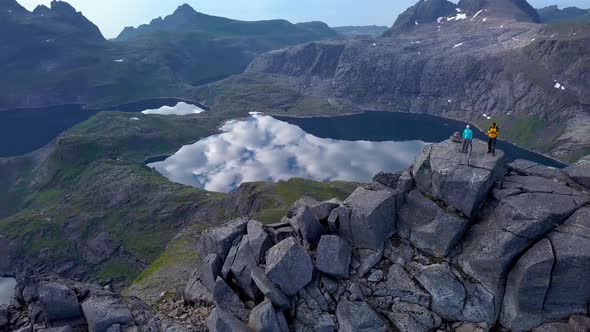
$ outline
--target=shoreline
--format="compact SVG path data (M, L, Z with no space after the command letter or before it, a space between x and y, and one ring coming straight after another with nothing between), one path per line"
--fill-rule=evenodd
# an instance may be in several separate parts
M96 111L116 111L116 107L131 105L137 103L149 101L168 100L176 100L180 102L185 102L202 108L206 110L210 110L211 108L194 100L185 98L173 97L156 97L158 98L138 99L122 103L112 104L107 103L105 104L97 104L78 102L80 103L75 102L59 104L38 105L32 106L23 106L8 108L0 108L0 112L8 111L25 110L40 109L60 107L69 106L81 106L81 110Z
M438 115L429 114L423 113L418 113L398 111L394 111L374 109L363 109L362 111L356 112L349 112L336 115L281 115L270 113L267 115L288 118L316 118L339 117L350 116L362 114L366 114L372 112L377 112L396 113L403 114L424 115L431 116L436 118L452 120L460 122L471 125L477 129L481 132L485 134L485 131L477 125L467 121L460 119ZM557 163L565 165L564 168L572 165L572 164L556 158L547 154L532 150L531 149L510 141L499 139L499 141L513 145L529 152L534 153L552 160ZM451 135L454 133L450 133Z

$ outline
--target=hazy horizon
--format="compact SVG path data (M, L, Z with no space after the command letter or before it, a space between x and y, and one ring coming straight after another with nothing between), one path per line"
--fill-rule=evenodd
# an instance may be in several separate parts
M98 26L105 37L114 38L127 26L134 26L149 23L152 19L169 15L180 5L187 3L196 10L207 14L243 20L285 19L295 23L307 21L323 21L333 27L355 25L380 25L391 26L399 14L409 7L416 3L416 0L370 0L363 2L348 0L302 0L295 2L287 0L249 0L247 7L235 0L221 2L212 0L184 0L172 1L150 0L102 0L98 3L93 0L72 0L68 2ZM571 6L588 7L587 0L530 0L530 4L538 8L550 5L556 4L562 8ZM49 5L52 0L16 0L28 10L32 10L39 4ZM113 13L122 13L114 16Z

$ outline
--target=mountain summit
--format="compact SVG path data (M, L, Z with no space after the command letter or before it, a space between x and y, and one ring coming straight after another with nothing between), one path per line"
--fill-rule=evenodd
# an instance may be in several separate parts
M424 1L422 0L399 15L392 28L385 32L384 36L390 36L396 33L410 31L421 24L435 22L440 17L445 17L450 15L455 12L456 6L454 3L446 0L436 0Z
M467 19L471 20L479 16L493 18L512 20L523 22L541 23L538 12L525 0L461 0L457 5L447 0L421 0L401 14L394 23L393 27L384 33L383 37L390 37L396 34L415 30L428 23L439 23L449 21L459 22Z
M458 8L459 8L470 13L476 13L480 11L485 11L486 15L514 19L520 22L529 22L540 23L540 19L536 10L525 0L461 0L458 4Z

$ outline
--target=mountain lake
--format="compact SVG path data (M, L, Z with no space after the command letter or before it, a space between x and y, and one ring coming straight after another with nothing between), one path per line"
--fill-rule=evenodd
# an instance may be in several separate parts
M371 112L346 116L298 118L292 117L273 117L253 112L248 119L228 121L221 129L221 133L203 139L193 144L185 146L168 158L160 158L148 164L171 181L212 191L229 192L244 182L286 180L293 177L298 177L321 181L350 181L367 182L379 171L395 172L407 168L425 145L448 139L453 133L462 131L467 125L463 122L427 115L386 112ZM557 168L564 167L564 164L506 142L498 141L497 148L504 151L508 160L526 159ZM476 138L486 140L485 134L474 128Z

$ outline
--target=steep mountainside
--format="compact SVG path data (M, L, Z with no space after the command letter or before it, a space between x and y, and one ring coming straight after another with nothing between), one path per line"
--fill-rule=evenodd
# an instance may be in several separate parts
M575 22L590 22L590 9L582 9L575 7L568 7L560 10L558 6L555 5L542 8L537 10L541 20L544 23L552 23Z
M0 108L73 103L114 104L148 98L169 96L186 97L194 86L203 84L242 72L256 55L275 49L310 41L338 37L337 33L321 22L294 24L282 20L253 22L244 22L210 16L195 12L189 5L182 6L170 16L134 30L126 29L120 38L114 41L105 40L96 26L64 1L53 1L50 8L41 5L32 12L28 12L14 0L2 0L0 11L0 68L3 74L0 80Z
M242 77L237 77L197 90L197 97L208 95L211 90L222 91L231 86L233 90L242 82L261 85L281 81L303 94L326 100L332 105L339 106L348 104L355 108L414 112L445 116L469 121L485 128L492 119L500 123L503 129L502 137L522 145L567 161L575 160L590 153L590 100L585 92L590 88L590 27L582 25L548 26L534 23L538 18L527 5L519 1L502 0L507 7L498 7L499 2L463 1L455 8L453 3L434 2L430 5L419 3L407 12L410 18L400 17L401 21L385 34L385 38L310 43L268 53L256 58ZM417 25L410 19L419 14L424 20ZM317 114L319 110L308 108L308 114ZM223 98L216 98L222 104L231 103ZM281 111L285 108L275 103L275 109ZM451 11L449 16L433 17ZM421 8L426 12L416 11Z

